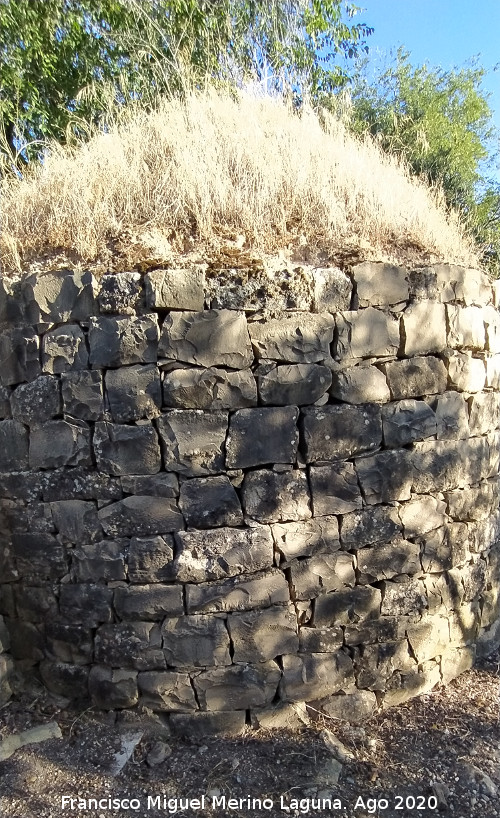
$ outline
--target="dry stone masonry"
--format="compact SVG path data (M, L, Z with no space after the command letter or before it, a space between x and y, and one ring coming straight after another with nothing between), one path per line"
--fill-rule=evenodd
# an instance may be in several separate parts
M36 668L50 691L73 698L89 698L99 708L118 709L144 705L167 716L174 731L205 730L239 731L247 724L274 724L304 701L334 717L361 721L378 707L389 707L451 679L500 641L500 319L495 288L483 273L445 264L411 270L380 263L362 263L345 273L337 269L218 270L200 266L104 276L98 283L89 272L61 271L0 284L0 704L8 699L11 668Z

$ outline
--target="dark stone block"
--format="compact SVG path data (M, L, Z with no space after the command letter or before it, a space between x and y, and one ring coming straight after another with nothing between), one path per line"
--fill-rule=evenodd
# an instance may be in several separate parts
M270 407L237 410L230 420L229 433L226 444L226 464L229 469L236 469L275 463L282 464L295 462L298 443L298 432L297 428L298 408L290 406L285 407Z
M90 345L90 362L93 368L113 368L129 364L146 363L156 363L159 334L159 329L156 316L152 314L138 317L103 317L90 319L89 341Z
M60 385L57 379L50 375L42 375L30 383L21 385L14 390L11 396L12 415L15 420L30 426L40 426L45 422L62 413Z
M202 478L195 478L186 481L181 485L179 505L187 525L193 527L202 529L223 526L237 526L243 524L243 516L238 497L227 476L222 476ZM183 528L179 524L178 529Z
M153 418L159 416L162 402L160 374L156 365L152 364L141 365L140 364L108 371L105 376L106 394L107 403L114 421L118 423L124 423L145 418Z
M382 426L380 405L366 404L361 407L353 406L328 406L317 408L313 407L302 410L301 417L301 430L303 435L306 459L307 463L340 460L361 452L377 449L382 444Z
M242 486L242 501L246 516L262 522L275 522L305 520L311 517L311 504L306 473L301 470L278 473L271 470L261 470L247 473Z
M9 420L0 421L0 472L21 471L28 468L28 431L22 424L15 420Z
M173 500L161 497L139 496L132 496L102 508L98 513L101 524L107 535L112 537L141 536L155 535L179 530L184 528L184 520L176 504Z
M314 517L336 514L343 514L362 508L361 494L354 466L350 463L339 463L326 466L310 467L310 480L313 509Z
M145 420L133 426L114 424L103 422L96 423L94 433L93 444L98 470L117 476L132 474L155 474L161 470L161 453L157 434L151 423Z
M102 420L104 414L104 410L102 376L101 372L93 371L64 372L61 378L64 413L72 417L88 421Z
M107 623L113 621L113 611L112 607L113 591L105 586L86 584L62 584L60 588L60 609L61 617L70 624L79 624L89 627L95 627L103 623Z

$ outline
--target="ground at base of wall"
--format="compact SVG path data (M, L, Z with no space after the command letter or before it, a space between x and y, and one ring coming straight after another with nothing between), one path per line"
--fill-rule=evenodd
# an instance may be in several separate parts
M341 815L345 818L448 815L454 818L497 818L500 793L500 650L445 687L385 712L356 727L323 718L300 730L251 731L239 738L195 738L189 741L157 735L132 720L130 716L64 709L45 690L33 689L0 708L0 743L13 734L41 724L57 722L64 737L22 747L0 765L0 814L13 818L62 818L66 815L155 818L173 814L180 818L265 817ZM104 799L96 809L84 799ZM62 806L62 796L76 799L73 804ZM196 801L205 795L205 809L199 809ZM229 799L241 799L241 805L233 809ZM132 809L126 799L137 799ZM109 800L122 802L117 809ZM178 799L177 804L163 799Z

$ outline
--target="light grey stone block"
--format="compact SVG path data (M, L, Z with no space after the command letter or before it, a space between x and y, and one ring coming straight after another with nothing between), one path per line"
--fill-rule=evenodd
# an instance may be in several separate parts
M474 358L468 353L455 352L445 356L445 360L447 369L450 386L460 392L466 392L471 393L480 392L484 387L486 375L485 367L485 363L482 359Z
M428 357L415 357L410 359L381 364L381 368L386 376L392 399L397 400L401 399L418 398L423 396L443 393L447 387L447 376L446 367L440 359L428 355Z
M412 575L421 573L422 567L420 560L420 544L398 538L387 544L379 544L374 548L361 548L356 552L358 576L360 584L367 584L387 579L403 574Z
M84 335L79 326L66 324L48 332L43 336L42 347L42 371L52 374L60 374L64 372L84 370L88 368L89 358Z
M330 345L332 341L335 323L333 317L328 314L316 315L304 313L286 314L281 318L269 319L264 322L253 322L249 324L249 332L257 358L263 358L292 363L318 363L330 357Z
M144 276L147 306L152 309L203 310L204 304L204 288L205 282L203 268L194 266L187 268L158 269L148 273Z
M300 406L314 403L326 393L332 382L332 374L327 367L316 364L291 364L274 367L276 368L262 367L257 371L259 392L260 398L263 404L285 406L290 404Z
M262 522L279 522L303 520L311 517L310 498L307 477L304 471L296 470L280 473L270 470L257 470L246 474L242 487L242 503L246 516Z
M392 356L397 354L400 344L400 336L399 321L381 310L371 307L355 311L347 311L336 316L337 339L335 353L335 357L339 360L347 358L368 358L382 356Z
M352 293L352 283L350 278L338 268L332 267L330 268L316 268L313 273L314 283L314 299L313 304L315 312L320 313L328 312L333 313L350 309Z
M295 600L306 600L315 598L323 593L354 586L356 580L353 556L344 552L337 552L333 554L318 554L306 559L294 560L286 566L290 572L290 580Z
M436 415L437 425L437 439L441 440L446 439L467 439L470 435L468 411L468 406L463 396L459 392L449 391L440 396L432 405Z
M384 403L390 400L390 393L385 374L375 366L369 365L360 365L333 372L330 394L341 401L354 404L377 403Z
M159 347L159 355L174 360L206 367L223 366L233 369L245 369L253 362L253 356L244 313L231 310L211 310L202 312L173 312L168 315L163 323Z
M200 614L183 616L176 618L165 618L161 629L164 653L168 667L195 668L215 666L226 666L232 663L229 646L229 636L224 620L211 615Z
M483 317L483 311L478 307L461 307L457 305L447 305L446 308L448 324L448 346L460 350L466 349L481 350L485 349L485 329Z
M246 573L250 574L263 569L272 568L274 553L271 532L267 526L258 526L254 528L244 529L220 528L210 531L192 531L178 532L175 537L177 546L174 566L177 580L183 582L206 582Z
M446 314L444 304L437 303L432 301L421 301L413 304L405 311L402 317L403 346L405 356L424 355L430 353L440 352L446 348L447 344Z
M165 406L181 409L199 409L209 411L218 411L222 409L236 409L257 405L257 386L251 370L229 371L215 368L201 369L196 367L186 369L176 369L165 373L163 380L163 401Z
M331 655L322 653L302 654L298 656L291 655L283 656L283 678L280 685L280 695L284 701L312 701L326 697L352 686L354 682L354 677L352 660L340 650Z
M281 676L281 672L275 662L271 661L253 665L248 664L229 667L212 669L199 673L193 680L200 706L203 710L216 711L239 708L260 707L270 704L274 699Z
M200 476L220 473L224 468L224 448L228 423L228 412L205 413L199 410L166 410L158 421L158 429L162 446L164 463L167 470L190 476Z
M45 422L62 413L60 386L58 379L49 375L41 375L32 382L18 386L12 393L11 398L12 416L15 420L33 427L41 425Z
M408 300L409 292L407 277L408 273L405 268L382 262L364 262L352 268L353 277L356 284L360 307L377 306L388 306L397 304Z
M343 514L362 508L362 499L355 469L351 463L339 463L326 466L310 467L310 482L314 517L327 516L334 514Z
M271 526L275 546L283 556L287 560L302 556L310 556L317 552L333 552L340 549L339 530L337 517L332 516L328 517L319 517L315 519L296 522L278 523Z
M214 582L194 585L190 584L186 585L186 601L188 613L211 613L252 610L290 603L290 597L288 584L282 572L276 569L255 574L250 577L240 576Z
M102 420L104 412L102 374L95 370L90 371L68 372L62 374L61 379L63 406L65 415L87 421Z
M383 433L385 446L391 448L401 448L410 443L430 437L435 436L437 432L437 419L435 414L426 402L411 399L407 399L394 403L388 404L382 408Z
M35 273L25 278L22 284L22 294L26 309L26 315L28 322L33 324L48 323L57 324L71 320L75 321L86 320L96 312L95 288L96 284L92 274L88 271L82 271L66 269L39 275Z
M260 611L250 611L243 613L233 613L228 616L227 623L234 651L233 659L236 664L264 662L284 654L297 653L299 646L297 631L297 620L293 606L288 607L270 608Z
M184 613L181 585L155 584L147 584L143 585L133 585L114 588L114 607L118 616L122 619L134 621L138 620L155 621L162 620L167 616L175 616Z
M106 506L98 512L99 519L106 534L113 537L132 536L146 536L171 532L184 528L184 520L174 500L165 498L145 496L132 496Z

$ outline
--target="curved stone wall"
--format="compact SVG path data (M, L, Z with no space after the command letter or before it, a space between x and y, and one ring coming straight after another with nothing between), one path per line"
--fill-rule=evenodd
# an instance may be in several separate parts
M69 697L88 697L100 708L126 708L141 703L168 714L174 729L185 731L192 724L236 732L249 722L266 725L303 701L332 715L356 720L448 681L472 664L476 649L485 652L500 640L500 516L499 512L500 324L494 285L481 272L445 265L409 270L385 264L363 263L346 273L334 268L216 269L209 266L104 276L98 284L88 272L61 271L0 284L0 499L2 520L0 566L0 650L8 650L21 670L36 666L49 689ZM0 698L7 695L11 660L0 655Z

